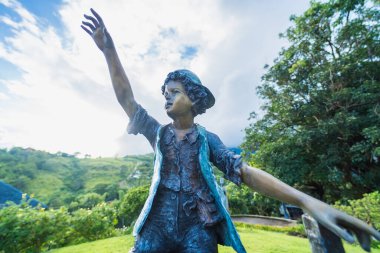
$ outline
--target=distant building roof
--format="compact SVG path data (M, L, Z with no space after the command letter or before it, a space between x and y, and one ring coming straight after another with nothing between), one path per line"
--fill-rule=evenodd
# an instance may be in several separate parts
M20 205L21 202L23 193L19 190L11 185L8 184L2 181L0 181L0 207L5 206L7 201L10 201ZM36 206L39 204L44 207L48 207L46 205L33 198L30 198L30 196L26 195L26 199L31 206Z
M240 155L242 151L240 148L236 147L228 147L229 150L234 152L236 154Z

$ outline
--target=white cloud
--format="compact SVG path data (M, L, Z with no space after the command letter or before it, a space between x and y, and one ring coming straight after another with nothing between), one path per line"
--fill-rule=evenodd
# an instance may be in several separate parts
M1 80L0 85L6 84L6 93L0 96L0 146L27 146L50 151L78 152L107 156L150 152L150 147L144 137L125 135L125 129L128 119L117 103L113 92L104 58L89 37L80 27L83 16L92 7L101 14L117 46L119 54L133 87L136 99L154 116L162 123L169 123L163 109L163 99L160 93L160 87L167 73L175 69L190 68L199 75L204 84L210 87L217 99L216 106L199 118L199 122L216 133L230 146L239 144L242 140L242 129L248 125L247 119L250 112L258 109L260 103L256 97L255 90L265 63L270 63L283 43L276 36L288 26L288 16L295 12L299 13L307 8L307 1L266 1L266 5L258 1L242 1L232 6L230 1L213 0L201 1L148 0L114 1L65 1L59 12L65 31L58 33L52 26L42 27L39 20L17 2L1 0L1 3L12 9L22 18L17 22L8 17L1 17L0 21L12 27L14 34L0 43L0 57L9 61L21 70L22 76L17 80ZM193 59L181 59L183 46L195 46L199 50ZM295 2L299 5L292 7Z
M0 100L6 100L10 98L6 95L7 94L2 93L0 93Z

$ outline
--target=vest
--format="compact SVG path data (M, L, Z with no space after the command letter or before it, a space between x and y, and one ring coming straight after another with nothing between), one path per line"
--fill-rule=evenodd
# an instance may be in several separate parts
M209 159L209 149L206 130L197 124L197 128L199 132L200 143L199 154L199 162L202 175L215 199L215 202L219 212L223 216L224 220L218 228L222 238L222 244L228 246L232 246L237 253L247 253L234 226L225 205L226 201L225 202L226 197L223 191L217 183L215 179ZM160 149L160 139L163 127L160 126L157 133L155 148L154 168L151 186L150 185L149 195L139 216L135 224L133 231L133 236L137 236L140 232L147 218L152 207L153 201L157 191L160 181L160 175L162 164L163 156Z

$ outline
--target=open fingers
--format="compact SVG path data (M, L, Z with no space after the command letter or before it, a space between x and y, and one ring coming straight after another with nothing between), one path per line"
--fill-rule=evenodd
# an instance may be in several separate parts
M367 236L372 236L376 239L380 241L380 232L375 229L369 225L364 222L359 220L360 221L359 224L354 224L357 226L353 227L352 226L352 230L356 231L360 231L360 233L365 234L369 235Z
M91 20L93 24L95 27L99 27L100 26L99 23L94 17L84 14L84 16L87 20Z
M363 221L354 217L348 216L349 215L345 215L339 219L338 220L338 224L348 228L349 229L354 231L358 234L359 233L365 233L371 236L380 241L380 232L375 229L374 228Z
M82 21L82 23L83 25L88 27L88 29L89 27L91 31L94 32L96 29L96 27L92 24L88 22Z
M101 17L100 16L94 9L90 8L90 9L92 13L96 18L101 26L104 26L104 23Z
M329 226L324 226L327 228L338 236L342 238L348 242L350 243L354 243L355 241L355 239L347 230L343 229L337 225L335 224L330 223Z
M376 233L372 234L376 240L380 241L380 232L379 231L375 231L375 232Z
M92 36L92 32L85 27L84 25L81 25L82 29L86 31L90 36Z
M356 233L356 237L357 237L360 244L362 248L368 252L370 252L371 240L370 235L366 233L360 232L358 233Z

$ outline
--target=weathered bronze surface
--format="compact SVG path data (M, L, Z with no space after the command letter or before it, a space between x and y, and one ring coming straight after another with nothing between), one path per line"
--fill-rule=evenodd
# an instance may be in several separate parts
M369 251L371 235L380 241L380 233L362 221L337 210L324 203L289 186L265 172L249 166L241 161L241 157L237 156L227 149L216 135L207 131L202 127L194 123L194 118L214 105L215 99L211 92L204 86L196 75L188 70L180 70L169 73L162 87L162 92L166 99L165 108L167 115L174 121L167 125L161 125L153 118L135 101L132 89L118 56L113 42L101 17L91 8L92 16L84 15L86 21L82 21L82 27L92 38L97 46L103 53L107 62L112 82L118 101L131 120L128 129L129 133L142 134L148 139L156 154L153 178L149 196L134 229L136 239L135 246L130 252L217 252L217 243L233 246L236 252L246 252L224 206L223 194L215 182L209 162L211 162L224 172L226 178L239 185L242 182L254 190L266 195L300 207L326 228L349 242L356 241L351 233L355 234L362 248Z

